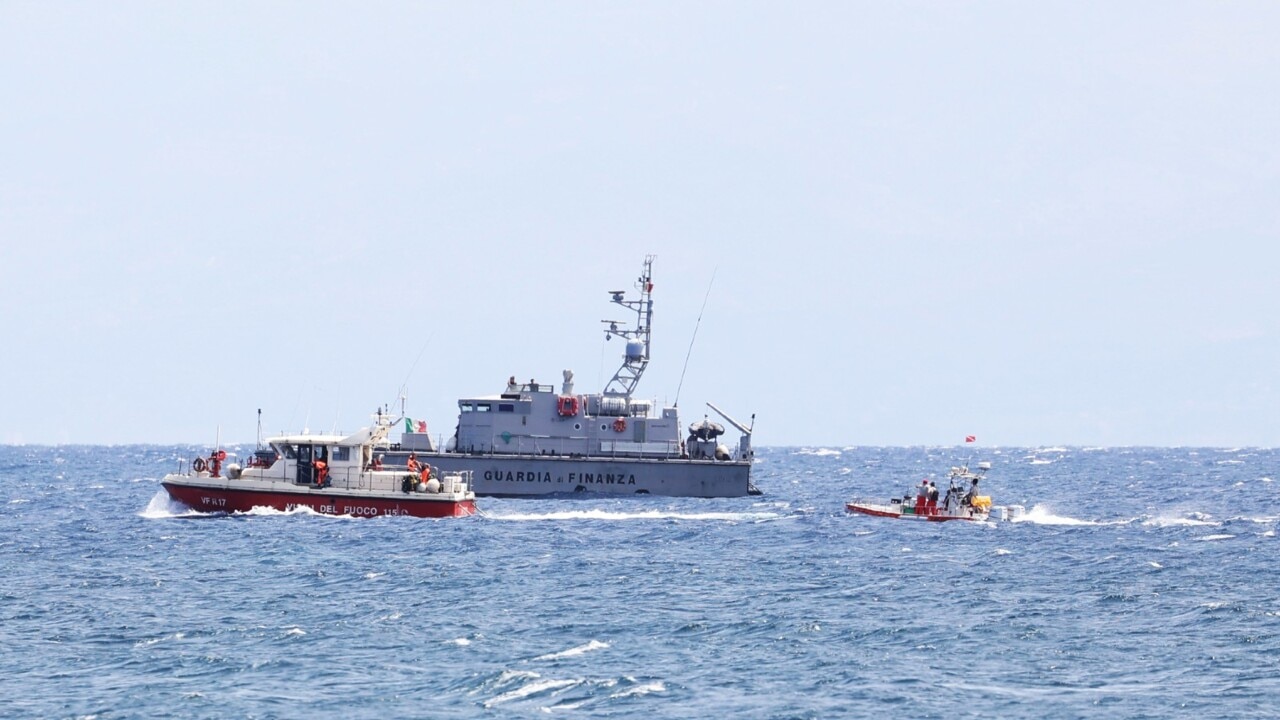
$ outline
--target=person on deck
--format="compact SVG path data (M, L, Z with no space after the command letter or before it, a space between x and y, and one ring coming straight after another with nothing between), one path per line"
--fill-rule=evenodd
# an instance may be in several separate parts
M411 453L407 461L407 469L412 473L416 473L419 471L420 467L416 457L416 453L412 452Z
M926 514L931 515L937 514L937 509L939 492L934 482L930 480L927 494L926 507Z
M326 485L328 469L327 464L324 460L316 460L313 464L315 486L322 489Z
M922 481L917 490L917 495L915 503L914 510L917 515L923 515L925 512L928 490L928 479Z

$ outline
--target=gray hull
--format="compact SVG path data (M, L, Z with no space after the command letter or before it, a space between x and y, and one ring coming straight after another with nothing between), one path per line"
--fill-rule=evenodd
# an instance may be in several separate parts
M473 487L476 495L522 497L583 492L599 494L633 496L639 494L685 497L737 497L759 493L749 484L751 462L666 459L661 460L581 458L534 456L475 455L416 451L418 459L446 472L467 470L473 472ZM403 463L407 453L393 452L385 456L388 463Z

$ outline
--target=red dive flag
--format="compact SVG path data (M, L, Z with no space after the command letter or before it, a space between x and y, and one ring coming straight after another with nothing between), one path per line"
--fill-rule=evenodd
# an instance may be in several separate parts
M967 435L965 438L965 442L968 443L972 443L976 441L976 436L972 435Z

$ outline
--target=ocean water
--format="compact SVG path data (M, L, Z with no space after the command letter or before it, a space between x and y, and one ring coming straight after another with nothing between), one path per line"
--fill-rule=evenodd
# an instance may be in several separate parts
M580 717L692 718L975 717L1082 718L1263 717L1280 715L1280 582L1277 571L1277 451L1253 449L1049 448L760 448L754 478L765 496L735 499L480 499L481 515L465 519L333 518L305 512L201 517L167 501L157 481L203 447L0 447L0 716L41 718ZM984 485L996 504L1025 504L1027 519L1012 523L919 523L847 515L842 504L853 496L886 499L969 458L994 463Z

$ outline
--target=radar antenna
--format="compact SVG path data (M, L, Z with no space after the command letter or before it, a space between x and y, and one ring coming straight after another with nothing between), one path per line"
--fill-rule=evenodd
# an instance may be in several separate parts
M642 273L634 285L640 294L639 300L627 300L623 290L610 291L612 302L636 313L636 326L633 330L621 325L621 321L603 320L606 325L606 341L617 335L626 342L623 358L623 363L605 387L603 395L630 397L635 389L648 363L649 355L653 303L651 297L653 286L651 278L651 266L655 256L646 254Z

